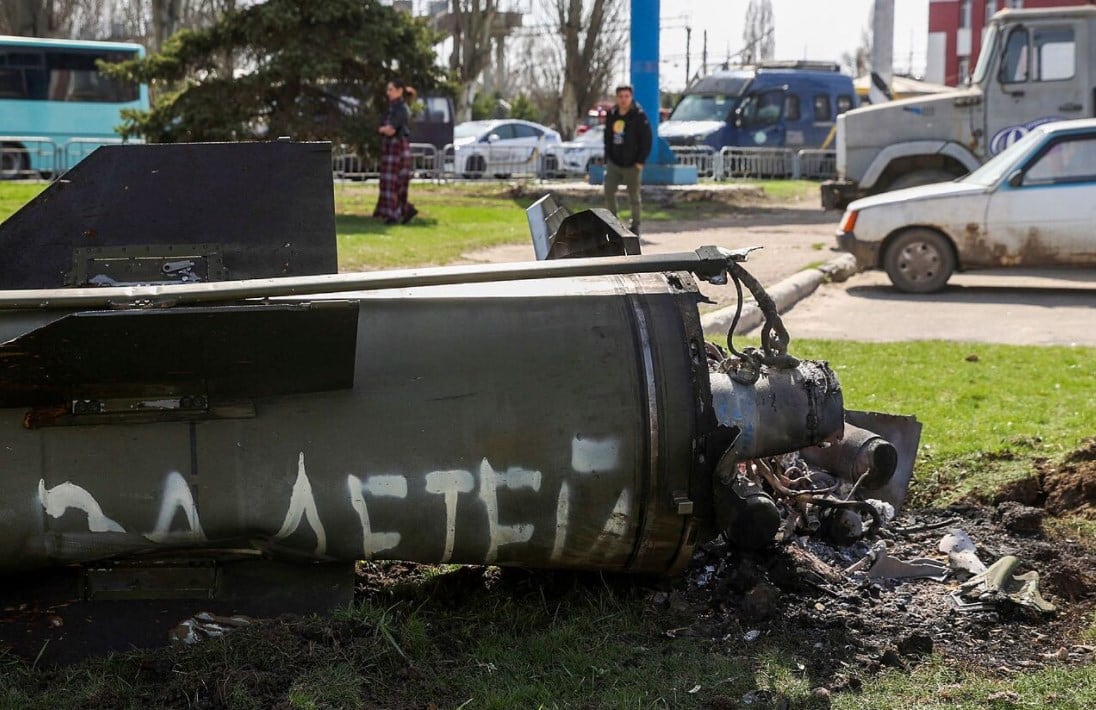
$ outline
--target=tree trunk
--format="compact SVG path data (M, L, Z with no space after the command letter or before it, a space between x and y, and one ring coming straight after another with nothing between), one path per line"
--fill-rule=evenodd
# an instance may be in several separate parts
M498 4L497 0L451 0L453 52L450 57L450 67L456 72L459 88L456 104L456 116L458 121L471 120L473 102L477 93L477 84L484 70L492 60L492 31L496 23Z
M622 0L595 0L585 3L581 0L548 0L557 25L561 44L562 65L559 109L556 122L561 134L572 135L580 116L604 95L620 50L619 34L610 28L622 7ZM589 14L584 12L584 5L589 5Z
M151 0L151 10L153 30L152 41L152 49L158 50L169 37L179 28L179 23L181 18L182 0Z
M12 16L11 25L14 34L22 36L51 37L53 29L51 21L53 14L53 0L10 0L4 4L13 7L13 12L10 8L8 12Z

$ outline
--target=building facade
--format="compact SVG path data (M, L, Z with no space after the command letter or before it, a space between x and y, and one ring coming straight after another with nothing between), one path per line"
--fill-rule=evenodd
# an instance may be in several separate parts
M1041 8L1093 4L1093 0L930 0L927 56L925 81L953 86L962 84L976 65L980 51L984 32L989 20L997 11L1007 8Z

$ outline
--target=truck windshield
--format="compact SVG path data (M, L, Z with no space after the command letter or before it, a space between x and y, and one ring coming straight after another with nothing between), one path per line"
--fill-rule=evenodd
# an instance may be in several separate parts
M997 25L992 23L988 29L982 43L982 47L980 56L971 78L972 85L981 85L988 75L989 69L997 53L996 43L998 34Z
M1043 139L1045 134L1042 130L1036 128L968 175L960 179L960 181L988 187L995 185L1020 162L1033 145Z
M670 116L669 120L688 121L726 121L731 111L737 102L737 98L720 94L690 94L683 97Z

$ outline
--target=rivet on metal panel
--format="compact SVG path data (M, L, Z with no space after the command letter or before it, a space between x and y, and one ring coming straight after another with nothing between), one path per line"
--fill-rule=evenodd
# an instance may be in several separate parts
M693 514L694 504L685 491L674 491L673 496L673 505L675 506L677 514L683 516Z

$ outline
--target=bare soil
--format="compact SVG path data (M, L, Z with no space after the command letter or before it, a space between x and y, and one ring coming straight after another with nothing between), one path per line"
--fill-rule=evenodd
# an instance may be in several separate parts
M1090 439L1085 442L1085 446L1069 455L1062 465L1054 469L1041 471L1040 478L1042 492L1046 497L1044 505L1049 514L1060 515L1070 513L1092 518L1096 517L1096 439Z

